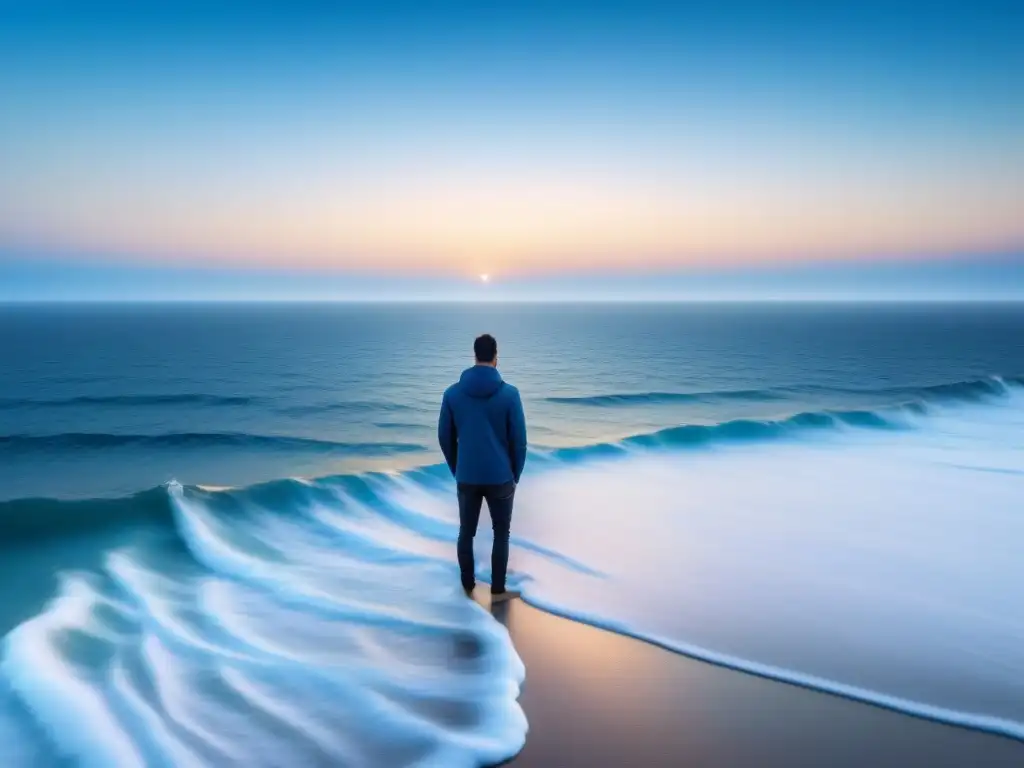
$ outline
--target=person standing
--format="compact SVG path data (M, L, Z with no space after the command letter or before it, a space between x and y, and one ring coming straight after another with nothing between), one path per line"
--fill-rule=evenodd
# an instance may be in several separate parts
M446 390L442 399L438 429L438 440L447 464L457 483L460 524L457 552L463 588L470 596L475 586L475 569L473 545L483 501L487 502L493 530L491 594L493 602L500 602L520 596L518 591L506 589L510 528L514 497L526 461L527 439L525 415L518 389L503 380L497 369L497 341L489 334L484 334L474 340L475 364L464 371L458 381Z

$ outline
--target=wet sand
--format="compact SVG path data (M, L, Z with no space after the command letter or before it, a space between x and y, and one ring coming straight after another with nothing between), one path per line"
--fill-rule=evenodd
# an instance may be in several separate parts
M1024 764L1024 743L906 716L899 713L714 666L639 641L546 614L518 600L491 610L507 626L528 673L520 700L530 724L525 749L507 765L522 768L537 766L657 766L829 768L927 766L931 768L1021 768Z

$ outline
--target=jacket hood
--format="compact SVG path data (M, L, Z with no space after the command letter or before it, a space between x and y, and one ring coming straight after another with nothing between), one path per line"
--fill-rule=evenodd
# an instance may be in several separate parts
M485 365L474 365L463 372L460 378L460 385L469 396L476 398L489 398L502 387L503 383L502 377L496 368Z

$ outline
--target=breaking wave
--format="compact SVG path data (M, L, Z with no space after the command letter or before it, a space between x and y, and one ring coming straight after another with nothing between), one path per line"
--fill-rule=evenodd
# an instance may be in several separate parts
M173 484L127 499L69 502L27 501L2 512L48 514L50 526L86 515L126 522L132 513L152 525L130 545L108 552L102 570L63 573L57 595L44 611L6 635L0 670L24 709L39 724L58 756L89 766L305 764L471 766L499 762L520 750L527 727L516 700L524 671L505 630L478 605L464 598L446 544L405 526L363 502L370 480L353 477L332 482L281 481L246 489L212 492Z
M961 402L973 402L1006 395L1011 387L1018 388L1024 386L1024 377L1005 378L992 376L987 378L921 387L859 388L806 385L760 389L703 391L699 392L648 392L603 394L584 396L560 396L544 398L545 402L556 404L604 408L609 407L682 403L717 403L733 401L768 402L795 399L808 394L838 394L872 396L880 398L904 398L924 403Z

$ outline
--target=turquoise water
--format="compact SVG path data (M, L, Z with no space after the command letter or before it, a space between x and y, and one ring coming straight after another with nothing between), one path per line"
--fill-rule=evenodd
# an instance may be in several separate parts
M454 553L457 515L434 435L440 394L466 364L474 334L488 330L499 338L501 371L523 391L532 447L514 518L510 579L541 607L727 665L942 720L1024 737L1024 606L1016 593L1024 573L1017 549L1024 521L1024 306L918 305L463 306L12 306L0 308L0 518L4 539L5 599L0 731L12 764L168 765L481 764L511 756L527 738L528 724L515 701L525 670L501 625L460 595Z

